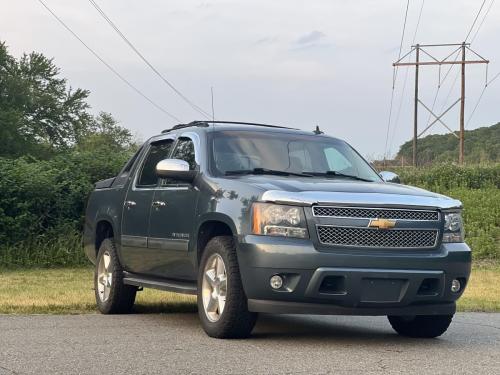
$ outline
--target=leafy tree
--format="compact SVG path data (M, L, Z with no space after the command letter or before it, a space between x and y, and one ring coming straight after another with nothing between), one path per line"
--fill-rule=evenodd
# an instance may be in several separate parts
M89 151L98 149L107 150L111 152L114 152L132 149L136 147L129 130L118 125L117 121L113 118L111 114L102 111L98 116L94 117L90 123L83 137L79 139L76 148L81 151Z
M0 137L2 141L0 152L0 156L16 157L25 154L46 158L56 151L63 150L75 144L84 135L92 121L92 117L87 111L90 106L85 102L89 94L87 90L67 88L66 79L59 77L59 69L54 65L53 60L35 52L25 54L17 60L9 54L5 43L0 42Z

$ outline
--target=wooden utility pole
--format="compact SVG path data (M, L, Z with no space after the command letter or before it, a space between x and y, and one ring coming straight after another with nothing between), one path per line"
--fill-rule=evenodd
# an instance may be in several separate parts
M465 64L466 50L466 46L465 41L462 45L462 53L461 76L461 90L460 113L460 123L459 156L459 162L462 166L464 162L464 122L465 112L464 114L465 108Z
M416 46L416 54L415 77L415 86L414 109L414 125L413 148L413 166L416 167L417 165L417 150L418 116L418 89L419 67L419 54L420 50L418 43Z
M413 166L417 166L417 139L421 136L433 125L438 122L448 129L453 135L459 139L459 160L460 164L464 164L464 128L465 106L465 66L468 64L488 64L490 61L485 59L470 48L470 43L463 42L458 44L426 44L428 45L418 44L412 46L410 51L393 64L394 67L403 66L415 66L415 82L414 115L413 156ZM457 65L461 64L461 97L439 115L437 115L422 102L418 97L419 89L419 67L429 65ZM449 127L443 122L442 117L454 106L460 101L460 134L459 136ZM418 135L418 105L420 103L435 119ZM433 47L455 47L454 51L442 60L440 60L430 54L426 49ZM415 51L415 62L403 62L404 59ZM467 49L475 55L476 59L472 60L466 60L466 53ZM452 56L456 55L461 52L462 59L458 61L458 55L454 60L450 60ZM422 61L421 54L425 54L431 60Z

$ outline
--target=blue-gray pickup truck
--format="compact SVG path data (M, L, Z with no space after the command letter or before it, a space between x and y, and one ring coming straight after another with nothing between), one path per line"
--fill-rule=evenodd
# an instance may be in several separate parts
M196 295L201 323L208 336L222 338L238 338L250 335L259 313L384 315L398 334L413 337L437 337L446 331L456 310L456 302L466 288L471 268L471 251L464 241L460 201L424 190L399 184L398 176L389 172L378 173L346 142L323 134L269 125L215 121L198 121L175 126L148 140L127 163L116 177L98 182L89 199L86 213L84 243L86 254L95 265L95 293L98 309L105 314L132 312L136 293L146 287Z

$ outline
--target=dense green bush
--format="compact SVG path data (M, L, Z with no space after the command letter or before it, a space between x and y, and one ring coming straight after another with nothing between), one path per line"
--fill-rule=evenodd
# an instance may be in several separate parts
M463 212L466 234L466 240L473 250L474 259L493 259L500 260L500 164L485 166L467 166L461 167L454 165L448 164L422 168L393 168L394 172L399 174L403 183L424 188L458 199L463 203L464 208Z
M50 229L60 227L71 228L78 231L81 227L83 212L86 199L96 181L105 178L115 175L123 165L129 155L125 153L106 155L95 153L84 153L77 152L60 156L48 161L33 160L28 158L10 159L0 158L0 244L13 244L45 233Z
M466 166L461 167L450 163L436 166L419 168L408 167L398 168L393 168L394 172L400 175L402 182L409 185L417 186L433 190L437 190L450 189L460 187L472 189L487 188L493 187L500 188L500 164L488 165Z
M500 260L500 190L496 188L469 189L465 188L455 188L448 190L440 190L439 192L460 200L464 205L463 216L465 228L466 241L472 249L474 259L493 259Z
M82 152L76 151L58 156L50 160L37 160L27 157L15 159L0 158L0 266L47 266L84 264L84 260L81 245L81 233L86 200L96 180L115 176L130 156L130 152L111 153L104 151L95 150L91 152Z

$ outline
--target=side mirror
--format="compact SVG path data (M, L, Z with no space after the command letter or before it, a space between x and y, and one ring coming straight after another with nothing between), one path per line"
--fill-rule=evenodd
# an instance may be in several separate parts
M186 161L178 159L164 159L157 163L156 168L156 175L161 178L169 178L182 181L191 182L193 181L198 171L190 170L189 164Z
M388 171L383 171L379 173L379 174L384 181L386 182L397 183L401 183L400 178L398 175L392 172Z

